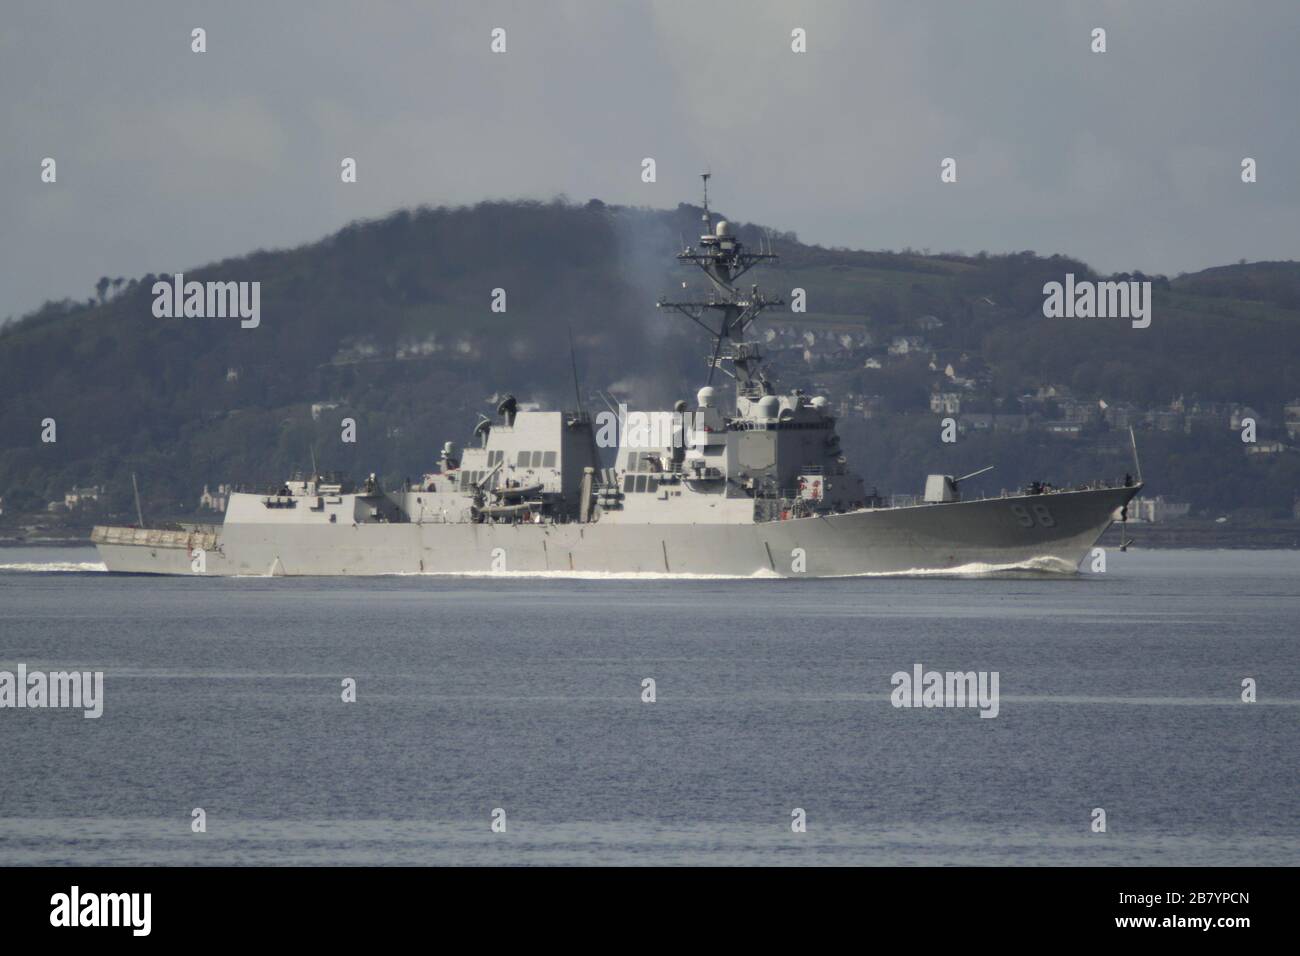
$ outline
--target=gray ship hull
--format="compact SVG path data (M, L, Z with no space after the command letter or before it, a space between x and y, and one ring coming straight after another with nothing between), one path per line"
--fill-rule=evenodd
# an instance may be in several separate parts
M497 400L495 420L483 414L473 431L473 447L444 443L437 469L388 493L373 472L359 487L335 474L294 475L269 494L231 493L220 529L96 528L92 536L109 571L192 575L609 574L818 577L1011 568L1074 571L1141 484L1057 492L1035 482L1031 494L962 501L961 485L990 469L962 476L927 475L923 505L887 509L867 506L878 501L842 452L830 401L824 394L780 393L764 370L759 343L747 341L745 332L765 309L783 302L737 284L755 265L777 259L772 251L752 251L725 220L714 224L708 211L705 173L704 233L675 257L700 269L710 283L707 296L655 305L685 315L712 337L709 378L691 403L679 398L672 411L634 412L621 405L593 417L584 410L574 364L576 410L526 410L511 394ZM735 381L735 404L725 409L711 383L718 367ZM618 449L612 467L600 448Z
M856 511L790 520L740 524L518 523L374 523L350 525L228 524L200 541L177 532L149 543L121 543L120 529L97 528L93 539L111 572L221 576L250 575L330 576L436 573L479 574L531 572L811 577L941 571L972 567L1074 570L1111 524L1114 513L1139 491L1136 486Z

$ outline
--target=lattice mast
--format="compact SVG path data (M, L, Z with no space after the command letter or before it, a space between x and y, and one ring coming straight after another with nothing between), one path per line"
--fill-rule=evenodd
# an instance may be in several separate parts
M785 304L784 299L765 296L753 284L747 293L737 288L736 281L761 261L779 259L770 251L751 252L731 231L730 224L722 219L714 226L708 204L707 188L711 173L701 175L704 193L702 219L705 228L697 246L688 246L675 257L680 261L692 263L701 269L712 285L707 298L694 301L658 301L655 306L680 312L705 330L714 342L707 383L711 384L714 371L719 368L736 380L737 394L752 398L762 394L772 394L774 390L763 372L758 344L745 341L745 332L766 308ZM706 317L717 312L718 323L716 329ZM735 374L722 365L729 361L736 369Z

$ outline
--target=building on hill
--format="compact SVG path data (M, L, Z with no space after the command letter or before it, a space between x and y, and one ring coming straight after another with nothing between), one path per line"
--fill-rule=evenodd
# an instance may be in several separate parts
M1130 519L1153 523L1162 522L1186 517L1190 511L1190 504L1167 499L1162 494L1152 498L1138 497L1129 506Z
M959 432L963 434L971 432L984 432L993 430L994 416L989 413L969 413L960 417L958 425Z
M1284 426L1288 437L1293 440L1300 438L1300 398L1296 398L1284 404L1283 411Z
M1258 425L1265 423L1259 413L1253 408L1249 406L1239 405L1234 405L1231 411L1228 427L1233 430L1240 431L1243 426L1242 421L1248 418L1253 420Z
M63 506L70 511L97 502L102 492L101 486L90 486L86 487L75 487L64 495Z
M1067 422L1086 424L1100 417L1100 411L1097 405L1091 401L1084 401L1072 399L1063 399L1059 404L1062 419Z
M223 483L218 485L215 492L210 491L206 483L204 487L199 500L199 509L220 512L225 512L232 486Z
M944 373L945 377L956 386L969 390L975 388L978 383L978 379L970 376L959 374L951 362L945 366Z
M1079 421L1059 420L1045 421L1042 426L1044 431L1056 436L1072 439L1079 439L1083 433L1084 423Z
M1058 384L1039 385L1034 392L1026 396L1030 400L1041 403L1049 401L1057 401L1070 397L1070 391L1067 386Z
M931 393L929 402L931 412L935 414L954 415L960 414L961 408L961 394L954 392L935 391Z
M887 351L891 355L906 355L926 351L928 347L923 338L915 336L899 336L892 339Z

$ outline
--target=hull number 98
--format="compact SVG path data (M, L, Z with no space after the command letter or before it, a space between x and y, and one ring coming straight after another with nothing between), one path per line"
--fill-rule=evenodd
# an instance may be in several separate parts
M1031 506L1016 504L1011 506L1011 510L1021 527L1029 528L1037 526L1045 528L1051 528L1055 526L1055 522L1046 505L1042 503L1035 503Z

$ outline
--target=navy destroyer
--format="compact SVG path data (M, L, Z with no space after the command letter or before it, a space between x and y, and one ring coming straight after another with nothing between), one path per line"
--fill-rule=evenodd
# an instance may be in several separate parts
M780 391L764 369L759 347L745 335L764 310L784 303L738 281L774 253L749 249L725 221L714 222L708 208L706 175L702 236L676 256L708 278L708 293L693 301L660 301L657 306L687 316L711 337L707 379L692 403L680 400L672 410L616 414L613 427L583 411L531 411L508 395L474 430L468 448L446 442L436 470L397 490L384 490L374 475L359 484L317 473L295 477L266 494L232 493L221 525L182 528L96 527L91 538L111 572L201 575L318 575L560 573L822 576L1012 569L1074 570L1142 486L1132 479L1057 490L1035 483L1016 493L976 499L963 498L962 482L974 476L929 475L920 502L893 507L867 489L842 452L827 398ZM718 371L734 380L734 394L725 399L712 384ZM600 447L618 446L613 468L602 465Z

